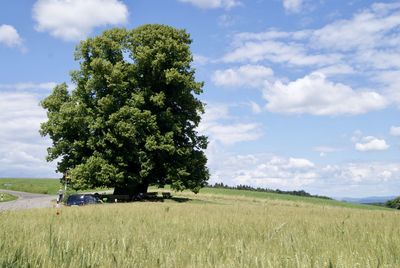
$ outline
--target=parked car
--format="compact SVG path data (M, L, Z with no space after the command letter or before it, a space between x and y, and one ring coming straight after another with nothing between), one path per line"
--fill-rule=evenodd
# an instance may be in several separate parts
M68 196L67 200L65 204L68 206L78 206L92 204L96 204L103 203L96 195L92 194L74 194L69 196Z

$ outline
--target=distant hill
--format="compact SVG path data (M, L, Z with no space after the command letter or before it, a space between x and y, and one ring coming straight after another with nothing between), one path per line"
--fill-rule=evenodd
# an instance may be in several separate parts
M213 185L207 185L207 187L212 188L226 189L237 190L244 190L256 192L265 192L278 194L282 194L298 196L317 198L331 200L333 199L327 196L313 195L303 190L285 191L278 189L274 190L274 189L265 188L257 187L257 188L247 185L240 185L232 186L226 185L222 183L216 183Z
M384 203L397 197L398 196L373 196L369 197L357 198L352 198L346 197L339 199L342 201L353 203L364 204L371 204Z

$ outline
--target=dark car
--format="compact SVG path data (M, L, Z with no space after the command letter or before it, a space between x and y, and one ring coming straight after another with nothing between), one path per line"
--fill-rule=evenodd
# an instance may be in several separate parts
M92 204L98 204L103 202L95 195L91 194L75 194L73 195L68 196L67 200L65 204L68 206L78 206Z

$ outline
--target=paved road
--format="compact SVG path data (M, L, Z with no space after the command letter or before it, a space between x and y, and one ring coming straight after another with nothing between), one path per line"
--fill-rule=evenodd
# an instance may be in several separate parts
M0 189L0 193L8 193L18 197L18 199L14 201L4 202L0 202L0 211L9 210L27 209L36 208L43 208L52 207L54 204L51 203L51 201L56 199L56 196L52 195L36 194L30 193L5 190Z

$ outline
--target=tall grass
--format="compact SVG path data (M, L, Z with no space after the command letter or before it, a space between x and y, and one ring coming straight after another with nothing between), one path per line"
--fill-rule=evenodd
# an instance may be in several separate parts
M197 202L176 203L170 202L143 202L127 204L116 204L82 207L62 208L61 215L57 216L54 209L43 209L15 212L0 213L0 267L400 267L400 230L398 226L400 215L397 211L381 211L353 209L299 202L265 199L256 199L247 197L220 199L199 194Z

